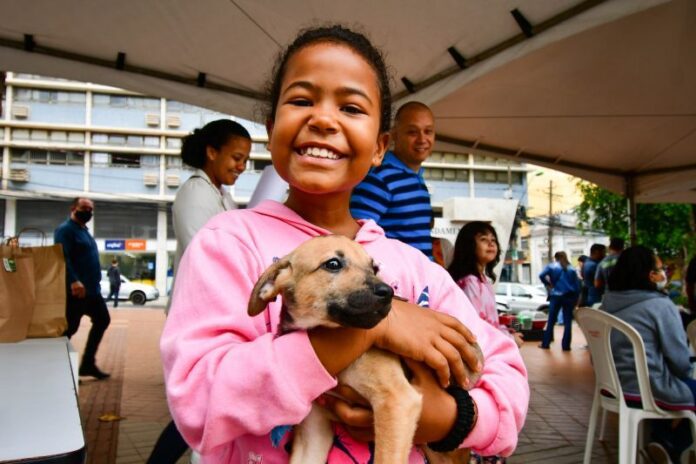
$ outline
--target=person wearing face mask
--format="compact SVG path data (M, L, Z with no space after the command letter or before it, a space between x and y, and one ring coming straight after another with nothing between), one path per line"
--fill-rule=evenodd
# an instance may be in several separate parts
M111 375L102 371L96 365L96 352L103 336L110 323L110 316L100 289L101 272L98 249L95 240L89 232L87 225L93 216L94 204L89 198L78 197L73 200L70 211L70 217L54 231L54 242L62 245L66 266L66 283L67 287L66 316L68 327L64 335L69 338L77 332L82 316L86 315L90 317L92 324L85 347L79 371L79 376L90 376L100 380L107 378Z
M678 309L663 291L668 281L660 258L651 250L643 246L632 246L621 253L609 278L609 289L603 299L601 309L628 323L638 331L644 343L652 392L658 404L670 409L687 409L696 406L696 380L691 378L690 353ZM681 454L690 444L689 426L683 424L665 429L657 423L653 430L653 443L645 450L653 461L663 458L665 450L673 462L680 462ZM612 335L611 343L613 355L624 393L627 399L636 398L639 392L632 346L629 340L621 334Z
M237 122L225 118L211 122L184 138L182 143L181 156L184 163L196 169L193 174L181 187L177 193L173 206L173 223L177 244L177 248L174 263L174 279L172 295L176 286L176 272L185 250L195 235L211 218L220 213L238 208L228 190L224 189L223 185L232 186L244 171L250 154L252 142L249 132ZM147 461L148 464L175 464L188 449L188 445L184 440L172 420L162 431Z

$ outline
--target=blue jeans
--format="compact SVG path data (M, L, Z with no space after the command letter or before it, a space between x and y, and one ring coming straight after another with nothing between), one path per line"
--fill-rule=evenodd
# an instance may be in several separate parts
M557 319L558 313L562 310L564 325L564 332L562 340L562 350L570 350L572 334L572 329L573 311L578 298L575 294L560 296L551 295L549 301L549 314L546 328L543 337L542 346L548 348L553 337L554 328Z

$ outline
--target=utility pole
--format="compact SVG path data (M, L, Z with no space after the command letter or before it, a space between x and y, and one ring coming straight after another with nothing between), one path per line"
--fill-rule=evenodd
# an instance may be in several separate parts
M549 182L549 202L548 225L548 251L547 258L549 264L553 262L553 228L554 224L553 207L553 182L551 179Z

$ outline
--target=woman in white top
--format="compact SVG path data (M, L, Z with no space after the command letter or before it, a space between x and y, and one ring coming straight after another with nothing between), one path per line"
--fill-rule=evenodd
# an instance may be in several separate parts
M184 163L197 169L194 173L182 186L177 193L173 206L173 223L177 244L177 250L174 265L175 271L185 249L197 231L209 220L217 214L237 207L230 194L221 186L234 184L239 176L244 172L251 148L251 138L249 132L237 122L225 119L211 122L184 138L181 152L181 156Z
M196 169L194 173L181 187L177 193L173 206L173 223L177 244L174 266L174 274L185 250L198 230L215 215L237 207L228 191L222 185L233 185L245 169L252 143L249 132L241 125L231 120L222 119L211 122L200 129L195 130L183 139L181 156L184 163ZM164 464L175 463L186 451L188 447L172 421L162 432L147 462Z

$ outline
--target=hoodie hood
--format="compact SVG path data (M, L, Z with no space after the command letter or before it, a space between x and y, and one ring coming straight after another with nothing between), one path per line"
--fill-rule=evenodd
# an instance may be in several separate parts
M667 296L657 291L637 290L627 290L625 291L608 291L604 296L601 308L610 314L614 314L636 304L645 302L646 300L667 298Z
M250 210L254 213L278 219L289 225L303 231L311 236L332 235L330 231L310 223L304 219L295 212L283 204L272 200L266 200ZM384 230L371 219L358 219L356 220L361 227L354 240L362 245L384 238Z

